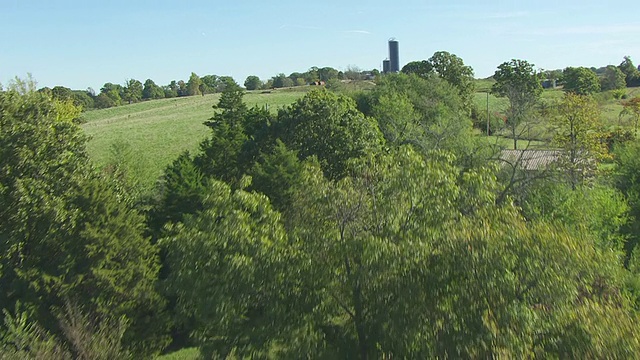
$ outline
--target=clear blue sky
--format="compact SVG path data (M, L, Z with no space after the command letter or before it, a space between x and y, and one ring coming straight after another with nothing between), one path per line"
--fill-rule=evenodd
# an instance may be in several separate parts
M427 59L436 51L444 50L456 54L474 69L476 77L491 76L499 64L512 58L525 59L546 70L571 66L601 66L620 63L625 55L630 55L637 66L640 61L640 21L637 2L627 1L475 1L391 1L387 0L261 1L248 0L202 1L161 0L143 1L0 0L0 82L5 83L15 76L23 77L30 71L40 86L62 85L76 89L92 87L98 91L105 82L122 83L130 77L143 81L149 77L162 86L173 80L187 80L192 71L201 76L208 74L231 75L241 84L249 74L265 79L280 73L302 72L313 66L329 66L342 70L352 64L362 69L381 68L381 62L387 55L387 40L393 36L400 42L400 65L413 60Z

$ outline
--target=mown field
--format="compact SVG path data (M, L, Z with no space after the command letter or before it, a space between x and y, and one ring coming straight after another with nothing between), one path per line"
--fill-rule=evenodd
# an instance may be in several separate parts
M202 123L212 116L215 110L211 107L218 102L219 94L185 97L143 102L111 108L86 112L83 117L86 122L82 125L90 140L87 145L89 154L100 169L114 159L114 147L118 147L121 153L125 151L131 159L131 168L136 179L142 179L142 186L148 187L153 185L167 165L185 150L196 151L201 141L209 135L209 129ZM309 89L302 88L296 91L248 92L245 96L245 102L250 106L268 106L273 111L292 103Z

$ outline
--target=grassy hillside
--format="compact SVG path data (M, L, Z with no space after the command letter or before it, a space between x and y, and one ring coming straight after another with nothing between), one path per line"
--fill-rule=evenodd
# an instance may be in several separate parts
M217 103L219 94L156 100L106 109L90 111L84 114L85 123L82 127L91 138L88 144L88 152L98 167L102 167L113 158L112 149L115 144L128 150L136 178L143 179L143 186L152 186L167 165L185 150L196 151L200 142L209 135L209 129L202 123L213 115L212 105ZM290 104L305 93L309 88L302 88L296 91L248 92L244 101L250 106L256 105L261 106L268 105L271 110L275 111L279 108Z

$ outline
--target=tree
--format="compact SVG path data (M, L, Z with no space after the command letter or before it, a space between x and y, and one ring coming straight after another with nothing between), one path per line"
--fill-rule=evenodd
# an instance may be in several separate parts
M175 80L172 80L169 84L163 87L165 98L173 98L178 96L179 94L178 93L179 87Z
M142 93L142 99L148 100L151 99L157 99L164 98L165 96L164 90L157 85L156 85L154 81L150 79L147 79L144 84L144 87Z
M445 51L437 51L428 60L414 61L407 64L403 67L402 72L406 74L415 74L423 78L428 78L431 74L435 74L448 82L457 89L464 102L466 108L470 111L475 81L472 67L464 65L463 60L454 54L451 54Z
M286 251L286 234L279 220L279 214L273 210L265 196L240 190L231 190L230 186L220 181L213 181L205 188L203 209L196 215L186 217L182 222L169 227L169 235L158 242L167 255L166 264L170 270L163 284L171 296L176 299L176 314L181 319L193 319L195 339L201 348L202 355L207 358L227 358L230 353L237 352L253 357L263 357L271 341L287 341L278 335L288 325L279 317L273 316L286 313L286 303L279 300L290 290L281 284L289 282L284 275L285 267L278 265L289 256Z
M344 77L349 80L362 80L363 76L362 75L362 70L356 66L351 65L350 64L344 72ZM332 79L336 79L338 75L331 77L330 80ZM321 73L321 79L323 78Z
M423 78L427 78L431 74L433 73L433 69L432 65L429 61L425 60L419 61L413 61L406 64L401 70L402 73L409 74L414 74L418 76Z
M81 90L72 90L72 97L73 102L76 106L80 107L84 110L91 109L95 107L94 98L90 92Z
M188 96L188 92L187 85L183 80L179 80L177 83L177 96L181 97L186 96Z
M471 67L464 64L463 60L454 54L451 54L445 51L438 51L428 60L436 74L457 88L467 108L470 109L472 97L474 90L474 86L475 82L473 70Z
M625 75L626 86L637 86L640 81L640 72L633 63L633 62L630 56L625 56L624 59L618 67Z
M113 101L114 100L104 93L100 93L95 99L94 104L95 102L95 107L98 109L102 109L116 106L116 103Z
M598 77L592 70L584 67L568 67L563 71L564 85L564 91L580 95L590 95L600 91L601 87Z
M337 79L339 71L331 67L324 67L317 70L317 74L320 81L328 82L329 81L333 79Z
M358 102L364 113L377 119L380 128L389 145L397 146L403 144L412 144L418 150L425 153L431 150L446 150L455 154L460 162L465 162L475 155L482 153L474 144L471 121L466 113L462 100L456 88L445 80L435 76L424 79L415 75L395 74L387 74L378 81L376 86L365 99Z
M122 99L123 90L122 85L109 83L105 83L101 89L101 94L105 94L111 101L115 106L121 105Z
M517 149L517 141L521 134L518 131L518 126L529 118L539 100L542 90L539 79L533 65L524 60L512 59L511 61L502 63L498 68L493 77L496 82L492 87L492 92L502 97L506 97L509 101L509 106L507 110L507 124L510 129L514 144L514 149Z
M196 156L194 161L199 170L204 176L224 181L230 183L241 180L242 172L238 166L239 155L247 137L244 130L244 118L248 110L243 101L244 91L233 79L227 78L222 81L226 84L217 105L214 105L214 109L219 110L204 124L211 129L211 137L203 141L200 145L201 153Z
M51 89L51 95L56 99L63 101L67 100L72 98L73 93L71 89L61 86L56 86Z
M281 73L276 76L272 78L272 87L277 88L290 87L294 85L293 81L289 78L283 73Z
M555 70L548 70L544 72L546 79L550 82L552 87L554 88L559 85L563 82L563 74L562 70L557 69Z
M638 124L640 121L640 95L633 98L623 102L623 109L620 113L619 117L628 116L632 117L634 124L634 130L637 134L638 128Z
M137 102L142 99L143 91L143 86L141 82L137 80L133 79L126 80L125 86L123 90L123 99L129 103Z
M462 177L449 154L431 153L425 158L404 145L387 155L375 156L356 162L348 176L337 182L327 182L318 169L308 166L295 192L292 218L289 222L289 242L301 258L289 266L290 274L299 274L297 285L304 296L287 300L291 324L298 317L305 319L303 330L298 330L288 343L300 344L306 336L305 348L288 355L299 358L311 352L319 357L346 358L471 358L522 357L530 353L540 357L559 356L566 352L577 354L605 354L623 347L638 348L633 336L626 335L636 317L624 295L615 295L625 285L622 277L609 267L616 257L611 251L598 249L588 237L572 235L560 227L521 219L513 206L495 206L495 177L486 169L471 170ZM610 316L626 320L615 326L612 335L616 340L589 336L607 331ZM589 316L589 309L600 310Z
M623 229L622 233L628 237L625 246L625 255L628 262L635 250L636 256L636 262L639 260L638 255L638 243L640 243L640 144L637 142L630 142L620 145L614 149L614 160L616 165L614 178L616 188L621 191L629 205L630 210L629 213L630 220ZM640 263L637 262L635 270L636 274L640 273Z
M259 77L258 77L254 75L250 75L246 77L248 78L244 81L244 87L248 90L255 90L259 89L262 85L262 82Z
M357 109L353 100L345 96L337 95L324 89L318 89L308 93L293 104L279 112L276 133L280 134L282 140L288 149L296 151L302 160L312 156L316 156L327 176L332 179L337 179L343 176L349 159L356 158L378 150L382 142L382 137L375 120L366 117Z
M218 86L219 80L218 76L214 75L206 75L202 77L201 78L202 83L205 87L205 91L207 94L212 93L218 92L217 88Z
M605 70L600 79L601 90L604 91L620 89L624 89L626 87L625 74L617 67L612 65L608 65Z
M554 144L563 150L560 160L560 167L567 172L569 182L574 189L596 170L597 162L607 157L607 147L601 140L600 110L595 100L589 96L567 93L563 101L560 105L559 116L552 121L555 127Z
M266 195L275 209L283 213L289 211L292 205L292 190L300 181L304 167L302 162L299 161L297 152L288 150L284 144L280 139L276 139L276 143L272 151L267 153L262 153L249 171L249 174L252 178L252 183L249 189L254 190Z
M201 95L202 93L200 89L200 85L202 84L200 77L196 74L192 72L188 81L186 85L186 95L188 96Z
M110 181L98 175L92 167L85 150L86 139L77 123L80 110L68 100L64 102L50 99L41 93L9 91L0 94L0 180L0 270L0 286L4 289L0 298L0 308L13 310L18 302L26 305L33 319L49 331L59 332L55 311L63 306L66 298L78 304L84 313L127 318L131 325L124 336L127 347L141 356L157 353L165 346L163 302L155 290L158 271L157 248L143 235L144 219L128 202L122 202Z

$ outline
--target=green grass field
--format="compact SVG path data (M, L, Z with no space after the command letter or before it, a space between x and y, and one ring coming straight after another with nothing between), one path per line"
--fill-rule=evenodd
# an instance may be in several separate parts
M152 186L161 175L164 168L181 153L186 150L196 151L201 141L209 135L209 129L202 124L214 114L213 105L217 103L220 94L156 100L111 108L85 112L83 117L86 122L82 125L85 131L90 137L87 147L90 156L96 165L101 168L109 162L112 157L111 153L113 144L123 144L130 148L135 165L135 177L142 180L142 187ZM244 99L249 106L268 106L273 111L292 103L306 92L306 88L296 91L247 92Z

